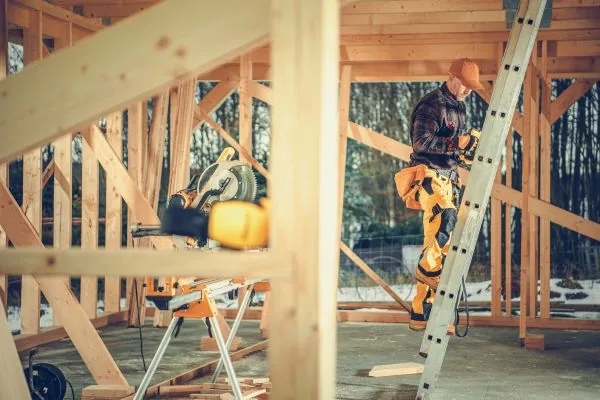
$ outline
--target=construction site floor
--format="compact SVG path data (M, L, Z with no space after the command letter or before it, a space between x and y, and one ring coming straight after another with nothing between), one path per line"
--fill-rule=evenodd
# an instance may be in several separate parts
M432 399L457 400L491 400L495 399L512 400L597 399L600 392L600 332L535 330L529 332L545 334L545 351L521 348L518 338L518 329L471 327L466 338L451 338L436 392ZM364 376L364 372L377 365L411 362L424 363L418 352L422 334L410 331L404 324L342 323L338 325L337 399L343 400L376 399L380 400L409 399L419 382L420 375L413 375L375 378ZM200 352L200 337L206 334L205 324L199 320L187 320L173 340L159 366L152 383L158 383L219 357L217 352ZM139 330L119 323L99 330L101 336L130 385L139 385L144 373L140 347ZM80 399L82 387L95 384L81 358L68 339L39 347L33 362L49 362L60 368L74 387L75 398ZM268 368L265 350L261 351L233 363L238 376L266 377ZM150 323L142 329L145 361L148 366L165 332L165 328L155 328ZM239 333L243 347L260 342L258 321L242 321ZM28 350L20 354L24 366L27 362ZM198 383L209 381L210 376L192 381ZM71 399L70 390L64 399Z

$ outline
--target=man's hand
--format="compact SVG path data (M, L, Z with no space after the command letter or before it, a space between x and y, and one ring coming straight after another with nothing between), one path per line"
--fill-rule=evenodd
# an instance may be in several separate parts
M474 158L475 151L479 143L480 137L480 132L472 127L467 134L459 138L459 146L462 150L460 158L465 164L469 165L473 162Z
M480 132L472 127L467 133L459 138L459 148L467 153L471 153L475 151L479 143L480 137Z

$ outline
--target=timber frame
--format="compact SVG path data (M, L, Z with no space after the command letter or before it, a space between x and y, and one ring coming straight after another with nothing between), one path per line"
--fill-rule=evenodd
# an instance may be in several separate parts
M408 322L407 312L369 313L337 310L336 293L340 249L405 308L409 306L340 239L340 229L347 139L353 140L405 161L412 148L348 120L351 82L442 81L453 58L470 57L478 62L487 88L477 93L488 102L509 32L503 0L378 1L342 0L225 0L221 1L89 0L0 0L2 79L0 83L0 247L14 246L0 251L0 361L4 366L0 384L11 398L29 398L16 351L69 336L98 384L128 385L95 328L126 319L132 327L140 323L131 289L143 290L140 277L147 275L197 276L200 264L202 277L258 276L271 278L269 359L274 398L334 398L336 321ZM524 110L513 117L513 127L523 140L523 191L518 191L497 179L491 195L491 238L492 316L473 318L475 325L519 327L519 339L525 339L528 327L600 330L600 321L550 318L550 222L600 241L600 225L550 204L550 126L600 79L600 0L554 0L537 38L523 86ZM270 251L261 253L225 252L201 254L172 251L169 239L149 239L132 249L132 238L121 244L121 199L128 205L128 223L156 223L162 158L170 103L171 163L189 166L190 132L206 122L268 181L272 203ZM502 243L510 243L510 235L503 237L502 207L522 209L521 293L520 317L511 317L510 283L504 308L501 296L502 267L506 268L505 280L511 281L511 264L502 266ZM252 98L272 104L272 159L268 171L252 157ZM72 195L71 146L76 139L82 142L82 183L81 248L71 248ZM11 340L5 315L7 275L22 275L22 331ZM234 90L240 94L240 141L236 140L210 116ZM54 247L46 249L41 241L41 190L54 175ZM106 171L106 248L98 250L98 167ZM7 187L7 163L23 156L23 205L19 205ZM7 77L8 42L23 44L25 69ZM54 312L53 329L40 330L40 291L46 296ZM181 187L189 179L188 168L170 170L169 192ZM555 100L551 98L551 79L572 78L576 82ZM96 315L97 276L105 276L105 315ZM195 104L196 81L219 81L213 90ZM41 146L54 145L54 160L42 171ZM82 276L79 300L69 288L69 276ZM128 149L122 149L123 110L128 110ZM120 307L120 277L127 277L127 308ZM508 176L512 175L510 134L504 163ZM150 126L144 117L150 98L155 106ZM273 90L257 81L273 81ZM217 16L198 23L202 15ZM462 170L463 179L468 185L468 171ZM506 246L506 259L511 260L510 246ZM540 280L540 301L535 289ZM127 150L127 167L121 159Z

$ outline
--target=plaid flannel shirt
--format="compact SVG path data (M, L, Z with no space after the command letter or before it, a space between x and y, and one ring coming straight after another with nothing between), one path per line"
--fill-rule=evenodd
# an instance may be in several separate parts
M466 110L464 102L457 100L444 83L441 87L425 95L415 107L411 117L410 132L413 150L410 165L424 164L435 169L455 169L459 163L459 136L466 134Z

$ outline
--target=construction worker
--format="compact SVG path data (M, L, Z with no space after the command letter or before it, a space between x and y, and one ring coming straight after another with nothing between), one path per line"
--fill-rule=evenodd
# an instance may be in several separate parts
M472 154L479 143L479 131L472 129L467 129L465 100L472 90L484 88L479 81L479 67L469 59L460 59L453 62L449 70L447 80L438 88L428 93L418 102L413 111L410 124L410 134L413 150L409 164L395 175L395 180L399 194L406 203L407 207L423 211L424 240L415 274L416 284L416 294L413 299L409 325L410 329L417 331L425 330L453 230L456 222L460 183L457 168L466 154ZM454 326L449 326L448 334L454 334Z

